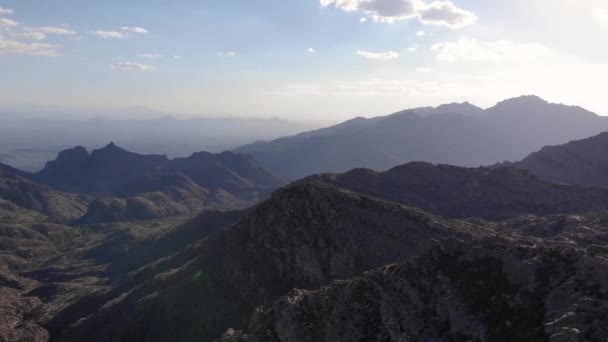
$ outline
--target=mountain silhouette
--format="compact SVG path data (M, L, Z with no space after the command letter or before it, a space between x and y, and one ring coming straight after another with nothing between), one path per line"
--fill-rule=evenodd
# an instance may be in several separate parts
M535 96L524 96L499 102L496 106L483 110L466 103L406 110L387 116L368 119L358 118L330 127L268 142L258 142L234 150L252 155L272 172L293 179L317 173L330 172L344 172L354 168L363 167L381 171L411 161L421 161L462 166L472 166L489 165L506 160L519 160L544 146L564 143L571 140L589 137L608 129L608 118L601 117L580 107L549 103Z

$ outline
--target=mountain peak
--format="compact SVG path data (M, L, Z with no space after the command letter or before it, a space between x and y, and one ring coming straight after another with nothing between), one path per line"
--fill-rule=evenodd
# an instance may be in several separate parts
M528 106L541 105L545 105L549 104L549 102L536 95L525 95L521 96L504 100L498 103L497 106Z

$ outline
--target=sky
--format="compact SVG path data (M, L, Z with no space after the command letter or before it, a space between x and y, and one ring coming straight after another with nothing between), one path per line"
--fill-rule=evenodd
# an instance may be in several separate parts
M23 105L81 107L147 107L172 113L197 116L277 117L294 120L316 120L339 121L357 116L376 117L407 108L467 101L486 108L503 99L526 94L535 94L553 102L579 105L603 115L608 115L604 83L608 78L608 2L604 0L471 0L436 1L424 0L105 0L0 0L0 106Z

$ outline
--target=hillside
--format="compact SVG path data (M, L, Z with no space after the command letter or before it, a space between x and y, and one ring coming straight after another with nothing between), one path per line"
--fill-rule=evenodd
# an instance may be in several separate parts
M587 211L608 209L608 190L588 187L559 184L544 180L526 171L512 168L466 168L447 165L436 165L419 162L412 162L391 169L385 172L378 172L367 169L357 169L341 174L328 174L308 178L330 184L371 196L384 199L419 208L450 218L480 217L485 219L498 220L531 214L536 215L546 215L564 213L583 213Z
M608 156L606 152L608 149L608 133L603 133L589 138L574 141L561 145L544 147L539 151L531 154L519 162L498 164L498 166L510 166L525 169L543 178L566 183L606 187L608 186Z
M91 204L79 223L115 222L126 220L140 220L179 215L208 208L219 209L240 209L254 204L268 197L273 190L284 184L284 180L266 171L258 162L248 155L226 152L218 154L203 152L195 153L188 157L171 159L158 155L143 155L127 151L112 143L103 148L90 153L82 146L60 152L56 160L49 162L43 170L33 176L38 180L62 189L91 195L97 197Z
M60 221L66 223L78 218L82 216L87 211L87 207L91 200L88 196L65 193L54 189L48 186L40 184L28 179L31 175L4 165L0 165L0 198L11 202L24 208L36 211L54 217Z

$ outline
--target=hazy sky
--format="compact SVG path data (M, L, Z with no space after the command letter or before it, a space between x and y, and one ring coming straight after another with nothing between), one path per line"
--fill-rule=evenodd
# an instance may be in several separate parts
M369 116L385 114L404 108L466 100L482 106L489 106L504 98L533 93L552 101L580 105L602 114L608 114L605 85L608 75L608 0L456 0L452 1L410 0L13 0L0 0L0 105L145 106L168 111L206 115L223 113L241 116L277 116L292 119L338 120L360 115Z

